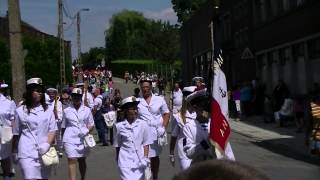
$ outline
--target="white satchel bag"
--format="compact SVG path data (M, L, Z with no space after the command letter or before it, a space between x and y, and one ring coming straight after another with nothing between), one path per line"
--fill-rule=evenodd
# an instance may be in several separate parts
M104 119L105 123L108 128L112 128L114 124L115 123L117 118L117 114L116 111L110 111L107 113L103 114Z
M43 163L45 166L49 166L59 164L59 157L58 157L56 149L54 147L50 147L49 151L43 155L42 154L42 159Z
M45 166L51 166L59 164L59 159L56 149L54 147L50 147L48 151L49 152L47 152L41 156L42 161ZM30 127L28 123L26 121L26 124L28 128L28 129L37 145L37 147L39 147L39 143L32 132Z
M0 128L0 132L1 144L5 144L10 143L13 137L12 128L13 127L6 127L4 126Z
M94 138L93 135L89 134L87 134L84 138L84 146L87 147L94 148L92 147L96 146L96 143Z

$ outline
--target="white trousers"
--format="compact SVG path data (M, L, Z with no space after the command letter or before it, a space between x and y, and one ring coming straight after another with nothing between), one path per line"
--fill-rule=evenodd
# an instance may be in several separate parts
M129 167L128 168L126 167L119 167L120 174L121 180L142 180L144 177L144 171L143 169L135 168L134 169Z

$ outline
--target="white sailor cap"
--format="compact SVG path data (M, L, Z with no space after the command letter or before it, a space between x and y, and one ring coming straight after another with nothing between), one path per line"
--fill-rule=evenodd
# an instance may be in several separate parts
M84 83L82 81L81 83L77 83L76 86L79 87L84 86Z
M147 77L148 78L144 78L140 80L140 84L145 83L143 82L147 82L152 83L153 81L151 78Z
M49 88L45 91L50 92L54 91L52 92L58 92L58 90L54 88Z
M28 82L26 83L27 87L29 85L35 84L33 85L42 85L42 79L40 78L32 78L26 81Z
M131 105L136 106L139 104L139 101L136 100L136 97L132 96L125 98L121 101L120 109L121 108L122 109L126 109L127 107Z
M78 88L73 88L72 93L72 94L77 95L82 95L82 89Z
M0 84L0 89L3 89L8 87L8 84Z
M195 86L186 86L188 87L184 87L182 91L184 96L187 96L194 92L197 87Z
M192 78L193 83L194 82L199 80L199 81L203 82L204 78L199 76L195 76L197 77Z
M198 91L196 91L186 97L186 101L191 102L189 103L193 104L193 102L197 102L199 100L207 98L207 90L206 88Z

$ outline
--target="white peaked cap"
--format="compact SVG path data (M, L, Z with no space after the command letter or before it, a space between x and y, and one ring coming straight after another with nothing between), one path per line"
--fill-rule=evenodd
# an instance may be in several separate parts
M82 81L81 83L77 83L76 86L84 86L84 83Z
M0 88L7 88L8 86L8 84L0 84Z
M72 93L73 94L83 95L82 94L82 89L78 88L73 88Z
M134 104L136 105L139 104L139 101L136 100L136 97L132 96L125 98L121 101L121 108L125 106L125 105Z
M32 78L26 81L28 82L25 84L29 85L33 84L42 85L42 79L40 78Z
M193 93L197 87L195 86L188 86L183 88L183 92L188 92Z

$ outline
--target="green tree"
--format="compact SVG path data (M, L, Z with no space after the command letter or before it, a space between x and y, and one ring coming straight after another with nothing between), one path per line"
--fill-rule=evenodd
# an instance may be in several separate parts
M101 47L96 47L92 48L87 52L81 54L81 58L83 66L86 68L94 68L101 64L101 61L104 57L105 59L105 48Z
M118 13L114 14L110 21L110 27L106 31L106 52L108 59L114 60L121 59L149 59L160 60L166 62L171 62L179 58L179 44L180 39L178 26L172 25L168 22L157 21L145 18L141 13L134 11L125 10Z
M208 1L209 0L171 0L172 4L173 4L173 8L176 13L178 17L178 21L183 24L184 23L199 9L202 5Z
M11 80L11 68L9 60L10 55L9 54L9 48L5 42L4 40L0 39L0 79L1 81L4 80L8 83L10 84Z

